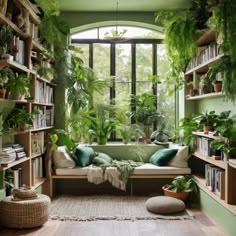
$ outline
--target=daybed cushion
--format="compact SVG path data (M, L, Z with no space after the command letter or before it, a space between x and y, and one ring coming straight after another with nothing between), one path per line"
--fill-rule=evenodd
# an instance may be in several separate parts
M91 164L92 162L92 158L93 158L97 155L96 153L91 147L81 146L78 145L75 150L73 156L76 163L78 165L81 167L85 167Z
M176 149L177 147L178 151L177 154L173 157L168 164L168 166L184 168L187 168L188 166L188 160L190 156L189 154L189 150L188 146L175 146L177 145L173 146L174 145L170 146L170 148L174 148Z
M72 159L68 150L66 147L67 146L59 146L56 148L58 149L53 152L53 162L56 168L74 168L76 165L75 161Z
M189 168L179 168L166 166L162 167L154 165L150 163L145 163L144 165L137 167L135 167L133 174L136 175L159 175L157 174L164 175L169 175L174 174L172 175L185 174L189 174L191 173L191 169ZM56 169L56 175L87 175L88 166L83 168L77 166L76 168L70 169L60 168Z
M158 166L167 166L171 159L175 156L178 151L178 149L161 148L160 150L159 150L151 156L150 160L150 164L151 163Z
M172 197L164 196L156 196L158 197L153 197L147 200L146 202L146 206L147 210L153 213L166 214L175 213L180 212L185 210L185 203L182 201L178 199Z
M107 165L111 164L112 160L112 158L108 155L104 153L97 153L97 157L96 155L92 160L92 163L96 165L103 165L101 164Z

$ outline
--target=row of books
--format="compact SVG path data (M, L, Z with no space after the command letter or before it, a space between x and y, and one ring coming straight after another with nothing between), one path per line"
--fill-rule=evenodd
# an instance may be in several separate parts
M44 103L51 104L53 103L53 88L47 85L42 81L38 80L36 80L35 93L35 101L40 103Z
M15 161L20 159L26 157L26 152L25 154L24 147L22 145L18 144L13 144L13 145L2 148L2 150L0 154L1 163L2 165L7 164L8 164Z
M43 158L41 157L37 158L36 158L32 160L32 185L35 185L37 180L37 178L42 178L43 176Z
M25 42L18 37L16 36L14 36L13 40L13 44L12 44L14 56L14 61L23 65L25 65Z
M205 164L205 175L206 185L210 190L211 191L218 195L223 201L225 198L225 171L220 168L210 164Z
M36 106L33 108L39 111L38 114L35 115L34 118L33 124L34 128L39 128L46 127L46 120L45 111L44 107L40 106Z
M213 140L209 138L203 137L199 137L198 135L197 140L197 144L198 150L197 150L199 154L208 157L206 156L210 157L214 156L217 159L222 159L223 161L223 156L221 151L217 150L215 150L211 147L211 143Z
M222 51L219 45L217 44L210 44L209 46L201 47L199 49L198 55L193 58L192 59L189 64L187 70L189 70L209 61L210 60L222 54Z

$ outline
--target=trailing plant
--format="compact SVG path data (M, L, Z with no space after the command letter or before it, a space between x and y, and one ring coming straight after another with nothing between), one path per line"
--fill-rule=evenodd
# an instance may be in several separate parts
M184 81L183 80L183 73L186 69L190 60L196 51L197 46L196 42L198 35L196 29L196 21L191 11L187 10L183 12L179 12L163 11L156 13L156 22L160 20L163 24L165 36L164 42L165 41L167 47L168 55L171 65L171 67L169 79L174 81L177 86L182 86Z
M235 43L236 31L235 32L236 18L232 16L236 10L236 2L229 0L219 1L219 2L213 9L213 15L210 21L211 26L214 28L217 33L217 35L222 34L223 39L221 46L223 52L225 56L223 58L218 64L218 68L214 68L216 72L223 72L223 92L225 95L226 99L231 100L235 105L236 97L236 57L236 47Z

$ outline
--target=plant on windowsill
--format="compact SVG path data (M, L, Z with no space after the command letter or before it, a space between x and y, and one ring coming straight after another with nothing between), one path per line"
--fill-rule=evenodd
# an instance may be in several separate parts
M5 99L6 95L7 87L7 83L9 80L10 79L14 79L15 77L15 75L13 71L8 67L3 67L5 68L0 69L0 98L1 98Z
M197 183L195 179L192 175L182 175L174 178L170 185L168 184L162 187L165 196L168 196L177 198L183 201L187 201L190 193L195 194L199 193L198 192L198 187Z
M25 97L29 97L30 93L29 92L31 84L31 79L25 74L16 74L16 77L11 77L8 81L8 85L7 83L8 89L10 93L9 95L10 99L17 100L21 100L25 98Z
M90 134L93 134L96 138L98 145L105 145L107 142L107 140L112 131L114 131L118 124L118 121L115 119L108 116L111 114L109 114L112 109L111 105L104 105L100 104L95 106L97 107L93 110L91 110L90 114L84 117L90 122Z

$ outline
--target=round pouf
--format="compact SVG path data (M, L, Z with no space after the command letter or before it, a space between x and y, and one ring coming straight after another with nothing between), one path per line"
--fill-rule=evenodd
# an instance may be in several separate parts
M185 205L183 201L172 197L164 196L156 196L158 197L153 197L147 200L146 202L146 206L147 210L153 213L163 214L167 214L180 212L185 210Z
M39 226L47 222L49 217L49 210L51 201L49 197L45 195L41 194L38 194L38 198L31 200L26 200L14 201L12 200L13 196L6 197L0 204L0 221L1 225L10 228L31 228Z

